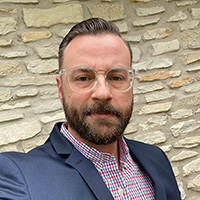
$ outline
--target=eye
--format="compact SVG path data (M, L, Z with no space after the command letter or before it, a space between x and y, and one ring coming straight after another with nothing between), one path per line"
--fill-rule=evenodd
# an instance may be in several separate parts
M109 80L112 81L120 81L124 80L124 77L119 75L113 75L109 77Z
M93 78L89 76L86 76L82 75L77 77L76 76L75 81L85 82L90 81L93 79Z

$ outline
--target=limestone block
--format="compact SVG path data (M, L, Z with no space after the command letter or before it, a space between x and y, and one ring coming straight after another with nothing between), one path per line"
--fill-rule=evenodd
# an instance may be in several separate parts
M37 31L39 32L23 32L21 35L22 41L25 43L33 41L41 40L46 39L51 37L52 35L50 31L39 31L41 32Z
M166 138L164 133L160 131L154 131L152 132L151 132L140 134L137 135L136 133L133 137L133 139L139 141L150 144L154 144L153 145L162 143L166 141Z
M200 60L200 52L193 52L191 53L184 53L179 55L179 58L182 65L187 65L195 62Z
M173 146L176 148L190 148L195 147L199 145L200 145L200 136L190 136L192 137L187 137L178 141L179 142L175 142Z
M141 41L141 36L139 35L135 36L123 36L123 40L124 39L129 42L132 42L137 43Z
M168 58L155 58L155 59L142 62L136 64L132 64L132 68L136 71L145 71L155 69L169 68L170 67L174 64L173 63L172 59Z
M11 99L12 98L12 94L10 90L10 89L1 88L0 91L0 102L5 102Z
M29 97L36 96L38 94L38 90L34 88L28 88L24 89L20 89L16 91L17 98L18 97Z
M58 31L57 35L62 38L63 38L67 35L70 30L71 29L66 29L68 28L64 29L60 31Z
M128 27L127 23L123 22L124 23L116 23L116 24L120 31L120 33L127 33L128 31Z
M178 167L172 167L175 177L177 177L179 175L179 171Z
M13 51L5 53L2 53L0 56L6 58L13 58L22 57L26 57L27 55L27 54L26 50L16 50L18 51Z
M132 2L141 2L146 3L154 1L152 0L129 0Z
M22 119L23 118L23 114L15 111L1 111L0 114L0 122L5 122L14 120L18 119Z
M183 182L178 182L178 186L181 194L181 200L184 200L186 198L186 194L184 189Z
M200 66L195 66L197 67L192 67L187 69L186 71L189 72L199 71L200 70Z
M12 17L1 17L0 20L0 35L6 35L8 33L13 32L17 30L17 21Z
M186 48L190 48L190 46L195 46L195 43L197 47L199 42L200 44L200 31L191 31L189 32L185 32L181 33L181 39L183 44L183 48L186 49Z
M175 22L187 19L187 15L182 11L178 11L175 15L171 16L167 21L168 22Z
M181 99L180 104L183 105L190 105L195 106L200 104L200 93L198 92L193 95L189 96L186 97Z
M0 145L4 145L15 142L29 138L33 137L41 131L41 126L39 122L34 120L32 120L32 121L19 124L12 125L3 127L0 128Z
M171 35L172 34L172 30L168 28L156 28L158 29L149 30L143 34L144 41L145 40L160 39L165 38Z
M160 20L160 18L144 18L146 19L141 18L136 20L135 20L132 22L133 26L133 27L137 27L149 25L158 23Z
M181 31L193 29L197 28L200 22L198 21L200 20L189 20L185 21L179 24L180 30Z
M93 5L89 7L89 11L91 12L93 18L94 17L100 17L105 19L109 21L119 20L124 18L125 12L124 14L124 9L123 5L119 4L113 4L109 5L107 4L103 5L105 4L102 4L98 5Z
M49 123L53 121L56 121L65 119L65 115L64 112L63 112L56 114L51 117L52 116L45 116L40 119L41 122L45 124Z
M189 117L193 115L193 110L191 109L181 109L179 110L178 110L174 112L171 113L171 118L174 119L184 119Z
M191 14L194 19L200 19L200 8L191 8Z
M171 52L179 50L180 46L180 43L178 39L176 39L171 41L165 42L161 42L152 44L153 51L152 55L159 55L164 53Z
M59 44L52 43L44 46L43 44L43 46L39 45L35 46L35 48L34 49L37 54L38 56L39 54L39 57L43 59L44 57L44 59L47 58L57 58L58 56L58 54ZM55 65L58 67L58 64Z
M0 3L12 3L21 4L19 3L28 4L35 3L39 3L39 0L0 0Z
M0 12L12 13L17 14L18 11L17 8L0 8Z
M53 0L53 3L61 3L70 1L72 0Z
M23 9L24 21L27 27L50 27L57 24L64 24L77 23L83 20L83 13L82 8L80 4L69 4L67 5L59 6L48 9L29 8L25 8Z
M6 110L10 110L18 108L23 108L31 106L29 105L31 104L27 101L25 101L23 102L17 103L12 105L10 104L4 104L0 106L0 111Z
M133 91L134 95L138 94L142 94L155 91L160 90L162 90L164 87L162 83L160 82L155 82L157 83L145 85L136 87L134 87Z
M17 75L22 74L22 66L18 63L14 62L16 63L0 63L0 77L8 76L13 75Z
M126 128L124 134L126 135L131 134L137 132L137 127L134 123L130 122ZM130 139L131 139L131 138L130 137Z
M36 114L46 113L56 111L63 108L62 107L62 106L59 99L57 100L45 101L41 104L34 108L33 107L33 112Z
M177 155L173 156L170 160L171 162L175 162L184 160L198 155L198 152L194 151L182 151Z
M157 92L150 94L145 95L146 102L150 103L151 102L159 101L163 100L168 99L175 96L175 92L169 91L164 92L160 91L162 92Z
M188 181L187 188L192 189L194 191L198 191L199 193L200 189L200 175L196 176L193 180Z
M195 80L191 77L186 77L176 80L170 82L169 85L171 88L175 88L180 87L186 85L192 84L194 81Z
M147 105L142 108L139 113L140 115L143 114L152 114L157 113L166 112L170 110L172 106L172 102L168 102L164 103L150 105Z
M177 7L181 7L189 5L194 5L198 3L200 1L196 0L192 0L194 1L180 1L176 2Z
M145 82L143 81L147 81L162 80L167 79L167 78L180 76L181 72L180 70L174 71L167 70L165 71L161 71L153 73L148 75L140 76L136 77L140 80L139 81Z
M40 93L39 91L40 95L40 98L43 99L50 99L55 98L53 99L58 98L58 92L56 87L52 87L54 88L42 89L40 89Z
M187 134L192 133L199 129L200 127L200 121L190 120L186 121L184 121L176 123L175 124L171 126L170 130L173 136L176 137L177 137L183 134Z
M193 85L189 86L184 90L185 92L190 94L191 93L199 92L200 90L200 83L194 83L196 84L191 84Z
M152 6L154 7L140 8L142 7L136 8L136 14L139 16L145 16L157 14L164 12L165 10L164 6Z
M0 47L12 46L11 45L13 40L11 39L9 40L0 40Z
M5 80L7 81L0 80L0 85L2 86L6 86L13 87L18 85L23 86L34 85L38 86L45 85L56 85L56 75L43 75L39 76L32 76L16 78L9 78Z
M39 74L43 74L57 71L58 69L58 63L57 59L41 60L37 59L39 60L34 60L29 62L27 66L28 71L30 71L32 73Z
M139 126L140 127L144 130L142 131L148 130L157 126L163 126L167 124L168 118L165 114L164 116L156 116L152 117L145 121L140 123Z
M161 151L168 152L171 150L172 146L173 145L163 145L165 146L161 146L159 147L163 150ZM176 174L175 173L175 175L176 175Z
M200 158L198 158L190 162L183 167L183 176L185 176L189 175L194 172L199 172L200 170Z
M132 59L133 62L135 62L139 61L142 53L140 49L137 47L131 47L132 53L134 55Z

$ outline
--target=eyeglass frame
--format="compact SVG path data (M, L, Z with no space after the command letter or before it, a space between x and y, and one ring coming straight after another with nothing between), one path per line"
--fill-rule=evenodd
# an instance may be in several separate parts
M77 67L71 68L67 73L67 70L65 69L60 70L59 73L60 78L62 75L66 75L67 77L67 81L71 89L76 92L87 92L92 91L95 87L97 83L98 79L98 74L103 72L99 72L93 68L86 66L79 66L81 67ZM68 74L72 71L77 69L88 69L92 70L95 74L95 81L93 85L90 89L84 90L77 90L72 87L70 81L69 82L69 78ZM123 69L127 70L130 77L130 81L129 86L127 89L123 90L119 91L121 90L113 90L111 89L112 91L117 92L125 92L129 90L130 90L133 85L134 80L134 76L135 74L133 69L132 68L128 69L125 67L120 66L118 67L114 67L110 68L104 72L104 77L107 85L108 83L106 77L107 77L107 73L113 69ZM132 73L132 76L129 74Z

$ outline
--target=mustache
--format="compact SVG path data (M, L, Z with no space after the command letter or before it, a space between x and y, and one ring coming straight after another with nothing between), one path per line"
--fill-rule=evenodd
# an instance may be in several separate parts
M118 109L113 106L114 105L109 104L95 103L95 104L89 107L88 106L84 108L83 114L86 116L86 115L97 114L111 114L117 116L118 118L122 116L122 112Z

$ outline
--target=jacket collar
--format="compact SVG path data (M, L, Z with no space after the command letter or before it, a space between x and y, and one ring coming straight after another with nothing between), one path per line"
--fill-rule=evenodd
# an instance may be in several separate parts
M94 166L91 161L90 161L86 158L75 148L73 146L61 133L60 135L60 130L62 123L57 123L54 127L52 131L50 136L50 140L57 154L61 155L65 155L65 162L69 165L76 169L88 185L88 186L94 194L95 195L97 199L112 200L113 200L113 197L100 175Z

